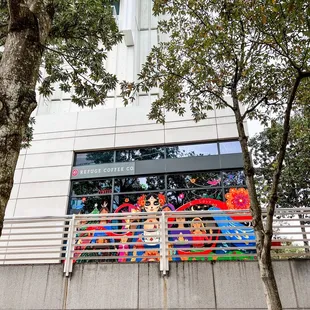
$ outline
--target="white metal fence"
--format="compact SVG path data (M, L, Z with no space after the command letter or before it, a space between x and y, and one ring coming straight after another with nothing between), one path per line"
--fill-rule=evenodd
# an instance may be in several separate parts
M135 263L155 261L159 263L161 271L165 274L169 269L169 261L225 260L252 260L256 258L254 230L251 226L251 218L248 210L228 210L224 211L210 210L208 211L192 211L147 213L143 212L131 213L120 213L96 215L79 215L56 217L6 218L0 244L0 264L64 263L64 271L67 276L72 272L74 264L97 262ZM309 257L310 213L310 208L305 209L276 209L272 252L273 258L282 259L297 257Z

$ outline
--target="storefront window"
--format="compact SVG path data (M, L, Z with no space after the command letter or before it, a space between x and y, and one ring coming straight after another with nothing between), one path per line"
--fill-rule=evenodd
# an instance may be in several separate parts
M241 153L241 149L239 141L226 141L228 142L210 143L205 143L186 145L164 146L159 146L129 149L118 150L81 153L77 153L75 157L75 166L88 165L103 164L117 162L127 162L149 160L153 160L169 158L174 158L196 157L214 155L218 155L220 149L220 154L226 154Z
M72 194L77 196L80 195L102 194L111 194L112 192L112 179L106 179L102 180L92 180L78 181L74 181L72 185Z
M77 153L75 159L75 166L91 165L100 164L110 163L114 162L114 151L103 151L101 152L95 152L81 153Z
M202 198L211 198L219 200L223 200L223 193L221 188L217 189L209 189L193 190L171 191L167 191L167 196L168 202L172 204L175 208L177 208L191 201ZM202 208L203 210L203 206L201 206Z
M240 186L245 186L245 176L243 171L227 171L223 172L223 183L225 187Z
M115 193L131 192L138 191L150 191L164 189L165 187L164 176L148 176L144 177L137 177L119 178L115 179L114 190Z
M104 208L105 208L110 212L112 211L111 206L111 195L106 195L108 196L91 196L76 198L71 198L69 212L67 213L72 214L87 214L99 212Z
M167 146L158 146L141 148L118 150L82 153L76 154L75 161L75 166L88 165L96 165L112 163L111 168L123 165L131 165L136 166L132 162L136 161L170 159L159 164L161 174L147 175L132 175L142 170L137 169L129 176L109 176L100 176L87 179L88 175L79 181L73 179L72 186L71 197L69 209L68 213L90 213L96 208L101 209L104 203L110 212L114 212L119 206L126 202L136 205L139 197L144 194L155 193L161 193L166 196L167 203L171 203L176 208L190 201L200 198L207 197L219 200L226 200L224 195L230 188L237 187L245 187L245 178L243 170L209 171L195 171L179 173L164 173L173 159L214 155L241 153L239 141L215 142L213 143L204 143L189 145ZM184 164L184 172L188 168ZM159 161L149 164L156 165ZM142 166L147 166L149 163L144 163ZM98 166L99 170L104 168Z
M115 195L113 197L113 212L121 205L125 203L136 204L138 199L142 194L140 192L139 194L135 193L133 194ZM129 211L125 209L124 212L128 212Z
M221 179L220 172L213 172L197 173L193 172L195 173L185 174L178 174L168 175L167 186L168 189L192 188L196 188L198 189L204 187L208 187L221 186Z
M214 155L218 155L218 148L217 143L206 143L204 144L187 145L171 146L166 148L167 156L167 158L179 158L188 157L203 156Z
M220 150L220 154L228 154L241 153L241 149L240 142L238 141L232 141L228 142L220 142L219 144Z
M72 197L69 209L69 214L76 213L91 213L97 204L97 208L102 208L103 201L106 201L106 205L110 212L114 212L119 206L126 202L135 205L139 197L145 194L160 192L166 196L168 202L176 208L190 201L200 198L211 198L219 200L225 200L224 194L232 187L245 187L245 176L242 170L198 172L175 174L142 176L123 178L112 178L93 180L74 181L72 185Z
M125 162L147 160L164 159L165 148L163 147L152 147L150 148L129 149L125 150L117 150L116 153L116 162Z

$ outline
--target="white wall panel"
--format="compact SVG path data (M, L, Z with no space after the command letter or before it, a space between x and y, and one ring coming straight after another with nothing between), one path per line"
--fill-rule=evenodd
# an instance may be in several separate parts
M102 128L107 127L114 127L115 125L115 116L116 110L114 109L101 109L103 110L95 111L81 112L78 114L77 127L78 130L81 129Z
M150 26L152 29L157 28L158 22L158 16L154 16L154 13L153 15L151 10L151 24ZM150 6L152 7L153 6L153 2L152 1Z
M155 130L157 131L139 132L126 133L120 134L116 134L115 141L115 147L131 147L143 145L152 145L163 144L164 142L164 130Z
M181 121L167 122L165 123L165 127L166 129L181 128L195 127L199 126L198 129L200 126L209 125L215 125L216 123L216 119L214 118L207 118L209 119L202 120L198 122L198 123L193 120L185 120Z
M122 99L123 98L118 97L116 98L115 99L115 108L124 108L125 106L124 107L124 103ZM126 107L129 108L135 105L136 103L136 101L132 102L134 103L129 103Z
M53 153L33 154L27 154L25 161L25 168L46 167L52 166L71 165L73 160L73 152L71 151L69 152L57 152Z
M109 73L116 74L116 63L118 59L117 58L118 46L114 46L111 51L108 52L107 55L108 56L106 62L106 69Z
M40 168L36 168L24 169L21 181L21 183L33 182L31 183L48 181L65 180L70 180L71 166L63 166L61 167L54 167Z
M71 114L73 112L78 112L82 111L82 108L76 104L72 102L70 104L70 110Z
M217 124L227 124L231 123L235 124L236 120L235 121L235 116L227 116L225 117L220 117L216 118L216 119Z
M76 133L76 138L86 136L95 136L99 135L114 134L115 132L115 127L109 127L105 128L101 128L91 129L78 130Z
M173 129L165 130L165 141L168 145L168 143L191 142L196 141L213 140L216 140L217 138L216 126L214 125L212 126L206 126L185 128Z
M219 109L215 109L216 117L221 117L234 116L234 115L233 111L230 108L226 107L228 108Z
M69 130L71 131L61 131L53 133L45 133L47 134L42 133L38 134L34 134L33 139L33 141L46 140L56 139L69 138L73 138L75 135L75 131L73 130ZM56 115L55 117L57 117Z
M27 154L42 153L54 152L65 151L69 151L73 150L74 138L67 138L63 139L44 140L40 141L33 141L31 144L31 148L29 148Z
M62 99L60 102L59 107L60 113L67 113L71 112L71 100L68 100L72 97L66 98L67 99ZM71 95L66 93L67 96L69 96Z
M13 183L13 187L11 191L10 198L11 199L16 199L17 197L20 184L19 183L15 183L14 185Z
M66 181L49 182L31 183L25 183L20 185L19 193L18 198L44 197L49 196L64 196L68 195L69 191L70 181L68 180Z
M139 104L140 107L147 107L148 111L147 113L149 113L151 108L151 100L150 96L146 94L147 95L141 95L137 97Z
M36 117L35 131L33 132L36 134L41 133L45 133L61 131L74 130L76 126L77 113L65 113L65 114L61 114L56 116L52 115L41 115Z
M22 173L23 170L21 169L17 169L16 171L15 169L14 178L14 183L20 183L21 179Z
M7 205L5 213L5 218L12 217L14 216L15 207L16 203L16 199L10 199Z
M159 131L164 129L164 125L160 124L140 124L142 125L128 126L120 127L116 127L116 133L121 133L140 132L145 132L146 135L148 131L160 130Z
M46 198L41 198L23 199L19 199L16 204L15 215L16 217L25 216L55 216L62 215L66 214L67 210L68 202L68 197L50 197Z
M114 148L114 143L115 135L113 134L111 135L103 135L93 136L77 137L75 140L74 150L76 151L97 150L108 148Z
M218 134L218 138L221 139L225 139L234 138L238 137L237 127L236 124L232 123L228 124L221 124L217 125Z
M142 66L145 62L148 55L150 51L151 44L150 39L150 32L148 31L141 31L139 34L139 51L140 55L139 60L139 65L138 70L140 71L142 68Z
M117 64L117 76L119 80L132 80L132 77L128 77L127 73L127 69L133 67L133 57L132 52L130 56L129 55L128 51L131 50L133 50L133 47L127 47L124 42L123 40L121 44L119 44L118 55L119 58Z
M150 15L151 1L147 0L140 0L140 29L148 29L150 26Z
M166 111L165 115L166 117L166 123L167 123L171 121L180 121L189 120L193 120L193 118L191 110L187 107L186 106L185 114L184 112L183 116L180 116L176 113L172 111ZM207 111L207 119L216 117L215 116L215 111L213 110L209 110L211 111ZM199 126L201 124L200 121L197 125ZM202 120L201 122L205 121L206 120Z
M37 115L42 115L49 114L49 103L48 105L49 101L46 99L42 99L41 101L40 99L37 110Z
M151 44L150 48L151 48L155 45L156 47L158 44L158 35L157 30L151 30L150 33L150 44Z
M19 169L23 167L25 159L25 155L19 155L16 167L16 169Z
M156 122L148 119L147 115L150 111L150 106L148 105L146 106L132 107L130 108L126 107L117 109L117 117L116 126L122 126L148 124L156 124Z
M113 109L115 106L115 99L114 97L112 98L107 98L104 105L103 104L102 109Z

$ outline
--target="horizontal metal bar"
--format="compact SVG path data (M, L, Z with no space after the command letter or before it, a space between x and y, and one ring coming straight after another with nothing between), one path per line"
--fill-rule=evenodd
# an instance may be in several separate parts
M160 257L160 255L156 256L147 256L139 255L131 256L127 256L123 255L125 256L98 256L80 257L76 258L77 261L84 260L111 260L117 261L120 259L135 259L144 258L148 260L151 259L159 259ZM158 263L159 263L159 261L155 261Z
M17 236L24 235L22 236L27 235L48 235L59 234L63 234L67 232L61 231L55 231L45 232L39 231L41 232L30 232L24 233L26 232L14 233L6 233L1 235L1 237L4 236Z
M40 257L30 258L24 257L22 258L7 258L1 259L0 257L0 261L31 261L38 261L42 260L46 261L53 260L53 261L57 260L59 264L60 261L61 263L62 258L60 257Z
M19 239L12 239L4 240L2 241L11 242L9 243L14 242L25 242L42 241L59 241L68 240L68 238L66 237L60 237L58 238L41 238L25 239L27 238Z
M34 230L37 229L41 229L54 228L52 229L59 228L67 228L70 226L68 225L55 225L57 226L53 225L49 226L43 225L45 226L14 226L7 228L3 228L9 230L19 229L17 230L24 229L30 229Z
M14 245L0 246L0 249L13 248L40 248L38 247L44 248L59 247L63 247L66 245L58 244L46 244L42 245L43 244L39 245Z
M62 251L39 251L25 252L27 251L19 252L6 252L1 255L19 255L23 254L22 255L26 254L26 255L43 254L63 254L67 252L64 250Z

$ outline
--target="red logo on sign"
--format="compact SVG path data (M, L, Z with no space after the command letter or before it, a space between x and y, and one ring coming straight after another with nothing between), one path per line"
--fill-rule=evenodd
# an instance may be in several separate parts
M77 176L79 172L77 169L74 169L72 172L72 176Z

